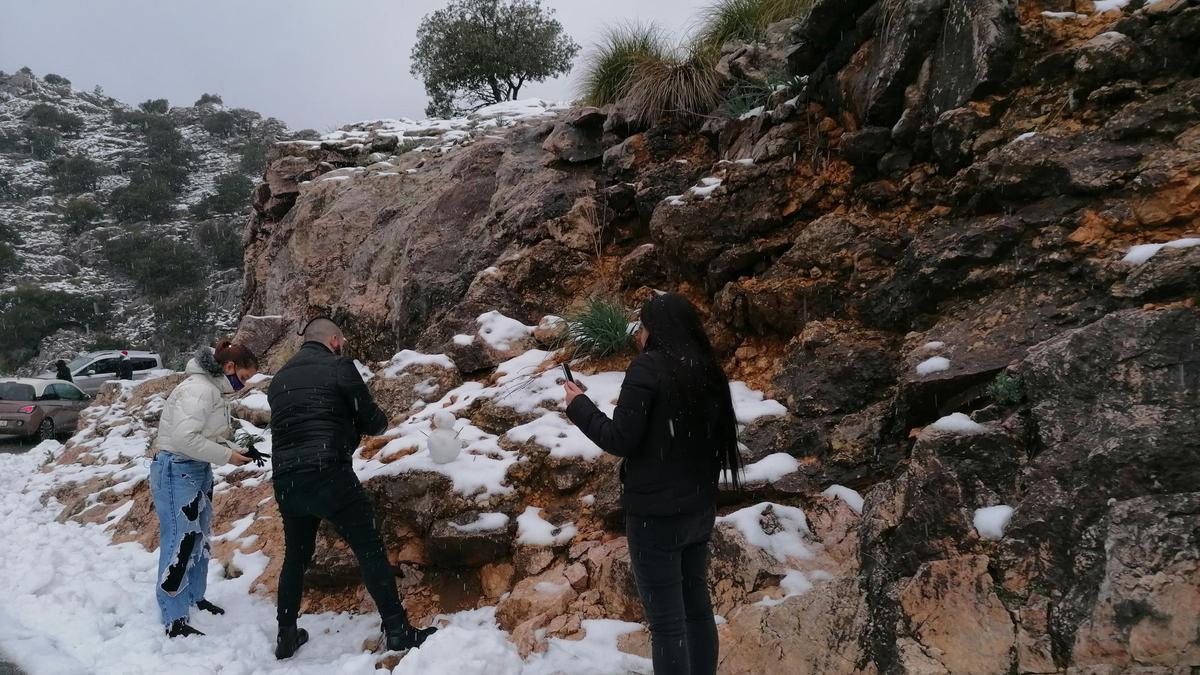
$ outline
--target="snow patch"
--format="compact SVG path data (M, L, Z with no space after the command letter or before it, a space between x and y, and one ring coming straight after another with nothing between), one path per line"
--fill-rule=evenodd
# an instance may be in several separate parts
M758 461L744 467L740 478L744 483L767 482L774 482L785 476L795 472L800 466L800 462L789 454L780 452L769 455ZM731 483L729 472L725 471L722 475L722 482Z
M1014 509L1006 505L999 505L977 509L974 513L973 520L974 527L982 538L992 540L998 540L1002 538L1012 516Z
M811 535L804 512L799 508L765 502L747 507L716 519L717 523L732 525L746 538L747 542L767 552L781 562L785 562L790 558L805 560L813 559L815 555L815 546L807 542ZM779 523L779 529L771 534L765 533L763 524L764 513L769 506L774 513Z
M1167 248L1181 249L1188 248L1200 245L1200 238L1184 238L1169 242L1158 244L1149 244L1137 245L1130 248L1127 253L1122 259L1122 262L1133 265L1138 265L1147 261L1162 249Z
M533 328L493 310L479 316L477 320L479 327L478 335L490 346L498 351L505 352L510 350L531 336Z
M488 531L495 531L507 527L510 519L505 513L481 513L473 522L461 525L451 522L451 526L457 530L464 533L472 533Z
M949 359L941 356L936 356L925 360L918 364L915 368L917 374L923 376L929 375L938 372L949 370L951 363Z
M456 367L453 361L447 356L443 354L425 354L411 350L403 350L393 356L391 360L379 364L384 368L380 376L386 379L394 379L398 377L407 369L414 366L431 365L452 370Z
M575 525L569 522L559 526L554 525L541 517L541 509L534 506L528 506L521 515L517 516L518 532L516 543L535 546L555 546L564 544L572 539L578 533Z
M844 502L854 511L861 516L864 504L864 499L859 492L845 486L834 484L824 490L821 494L826 497L836 497Z
M945 432L964 435L970 435L986 432L986 427L976 422L966 415L962 413L953 413L939 419L930 425L930 428Z

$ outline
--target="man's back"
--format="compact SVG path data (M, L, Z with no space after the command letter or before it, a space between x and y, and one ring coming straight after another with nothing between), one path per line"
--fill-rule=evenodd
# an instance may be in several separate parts
M378 435L387 429L387 418L375 403L352 361L335 355L325 346L316 342L306 342L301 349L274 377L267 393L272 413L271 423L274 476L301 471L317 471L341 464L348 464L361 435Z

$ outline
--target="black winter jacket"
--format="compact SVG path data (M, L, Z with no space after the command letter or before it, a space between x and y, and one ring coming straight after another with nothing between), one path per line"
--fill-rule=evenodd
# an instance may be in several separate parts
M621 476L623 485L622 505L629 514L648 516L666 516L695 513L714 507L717 491L717 468L707 435L697 432L696 420L672 419L665 398L669 393L670 364L667 356L653 352L645 352L636 357L627 370L613 418L609 419L588 396L577 396L567 408L567 415L576 426L604 451L622 458Z
M275 478L292 472L318 471L349 463L362 435L379 435L387 429L388 419L374 401L368 388L351 359L337 356L321 343L310 341L275 375L267 392L271 411L272 461Z

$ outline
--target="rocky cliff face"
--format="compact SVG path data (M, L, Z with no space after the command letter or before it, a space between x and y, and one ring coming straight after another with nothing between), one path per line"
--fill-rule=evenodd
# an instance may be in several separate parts
M756 479L723 506L711 574L723 638L722 672L1001 673L1176 673L1200 663L1200 351L1200 59L1200 4L1192 0L1147 3L921 2L815 0L809 16L773 31L780 44L726 46L724 67L746 73L786 67L796 83L746 118L639 125L621 107L551 111L521 107L445 124L385 122L352 126L321 141L278 145L248 224L242 335L277 363L291 351L295 322L325 312L347 323L357 355L375 361L408 346L449 356L446 360L403 353L377 368L373 386L399 425L393 438L358 451L388 527L389 547L417 614L497 603L497 620L524 649L538 649L542 636L578 636L582 619L637 618L610 468L604 458L563 458L548 354L532 343L496 347L476 319L493 309L529 325L597 290L637 299L653 288L681 290L701 304L731 373L764 389L787 410L748 419L742 438ZM479 494L429 466L410 435L431 412L428 400L469 418L480 464L500 471L501 490ZM328 590L312 607L356 607L347 555L327 532L313 578ZM218 516L233 520L262 509L263 484L230 476L247 491ZM526 409L504 392L517 372L533 375L533 395L547 397ZM550 544L533 545L513 530L517 521L547 520ZM146 540L150 513L140 500L123 528ZM263 546L279 546L268 519L249 525ZM267 412L248 404L242 415L261 424ZM121 427L122 412L94 433Z

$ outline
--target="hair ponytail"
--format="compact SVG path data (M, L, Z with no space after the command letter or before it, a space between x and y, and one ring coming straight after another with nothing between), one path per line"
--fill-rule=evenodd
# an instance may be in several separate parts
M232 362L237 368L258 368L257 358L249 349L242 345L234 343L226 338L217 342L214 346L214 358L221 365Z

